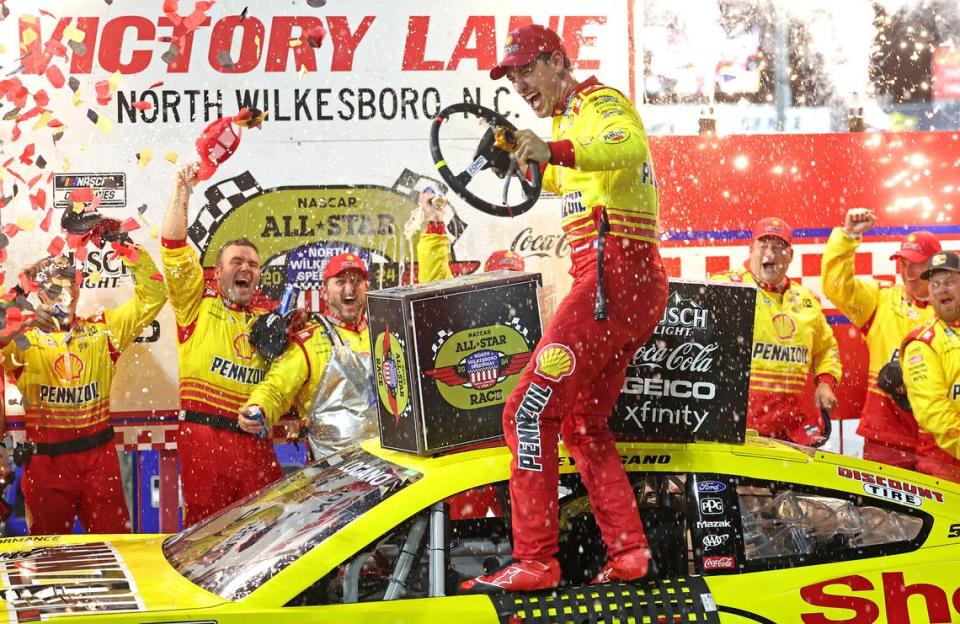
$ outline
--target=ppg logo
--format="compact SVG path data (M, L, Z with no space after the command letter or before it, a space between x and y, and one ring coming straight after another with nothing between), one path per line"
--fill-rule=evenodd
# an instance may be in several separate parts
M697 487L698 492L703 493L718 493L725 490L726 486L723 482L708 480L698 482Z
M724 508L723 501L718 498L705 498L700 500L700 507L701 513L708 515L718 515L724 513Z

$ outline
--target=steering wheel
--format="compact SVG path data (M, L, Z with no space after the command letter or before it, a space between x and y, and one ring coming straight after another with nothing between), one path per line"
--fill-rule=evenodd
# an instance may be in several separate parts
M516 161L512 155L513 133L517 128L502 115L478 104L464 102L448 106L438 113L431 128L430 137L431 155L441 176L454 192L475 208L492 216L509 217L520 215L532 208L540 195L542 187L542 173L537 163L532 163L529 169L531 175L529 182L518 170ZM454 174L448 166L440 148L439 139L440 126L453 114L464 113L481 118L490 126L481 138L471 164L462 172ZM504 201L499 205L484 200L466 188L482 169L492 169L504 182ZM519 181L525 198L520 204L506 205L507 188L514 174Z

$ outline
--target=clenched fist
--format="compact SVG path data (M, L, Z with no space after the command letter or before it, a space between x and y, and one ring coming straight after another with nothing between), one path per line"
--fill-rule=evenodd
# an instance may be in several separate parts
M853 208L847 212L844 225L842 229L847 234L851 236L858 236L872 229L876 222L876 215L870 210L866 208Z

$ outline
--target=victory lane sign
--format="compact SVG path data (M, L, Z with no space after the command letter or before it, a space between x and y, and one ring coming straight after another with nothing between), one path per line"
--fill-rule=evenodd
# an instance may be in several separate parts
M739 284L711 283L671 280L667 306L652 338L637 353L629 365L626 379L610 422L612 429L619 439L635 439L682 442L705 440L742 443L745 437L748 390L756 295L755 287Z

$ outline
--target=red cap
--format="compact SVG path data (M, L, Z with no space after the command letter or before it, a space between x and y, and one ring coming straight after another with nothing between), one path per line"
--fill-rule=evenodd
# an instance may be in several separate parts
M890 258L892 260L900 258L913 262L920 263L927 262L931 256L941 251L941 244L934 234L928 231L921 230L909 234L903 238L899 251L893 254Z
M789 245L792 245L792 230L788 224L779 218L773 217L760 220L753 229L752 240L755 241L765 236L774 236L781 239Z
M348 253L339 254L331 258L324 267L323 276L324 281L332 277L339 275L343 271L352 269L360 272L364 275L365 279L370 279L370 273L364 260L354 253Z
M555 32L543 26L532 24L515 29L507 36L504 46L504 59L490 71L490 78L497 80L504 76L510 68L525 66L544 53L551 53L557 50L563 50L562 42Z
M515 252L508 250L496 250L489 256L484 265L484 271L487 272L501 270L524 271L525 267L524 259Z

